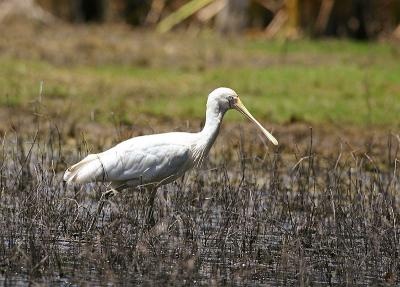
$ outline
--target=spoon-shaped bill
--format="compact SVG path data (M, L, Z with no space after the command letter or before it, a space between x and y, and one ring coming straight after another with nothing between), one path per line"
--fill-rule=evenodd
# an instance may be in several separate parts
M237 110L245 116L257 126L262 132L274 145L278 145L278 141L276 140L274 136L265 129L262 126L251 114L243 104L239 98L237 98L237 101L234 107Z

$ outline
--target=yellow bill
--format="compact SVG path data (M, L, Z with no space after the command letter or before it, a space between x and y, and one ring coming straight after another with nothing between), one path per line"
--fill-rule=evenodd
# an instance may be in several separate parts
M278 145L278 141L276 140L274 136L265 129L262 126L251 114L243 104L239 98L237 98L237 100L234 106L236 110L237 110L245 116L257 126L262 132L274 145Z

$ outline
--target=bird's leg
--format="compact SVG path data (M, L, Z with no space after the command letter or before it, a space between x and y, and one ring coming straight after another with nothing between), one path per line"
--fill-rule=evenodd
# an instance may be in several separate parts
M103 208L106 201L110 198L114 196L118 193L118 187L116 188L115 189L112 185L111 188L102 193L102 194L99 201L97 206L96 213L93 218L91 223L87 231L87 232L91 232L90 231L97 222L97 220Z
M157 187L151 186L153 187L149 187L147 191L149 192L149 198L148 203L147 201L149 207L147 215L146 225L149 227L153 227L155 225L154 212L154 203L157 192Z

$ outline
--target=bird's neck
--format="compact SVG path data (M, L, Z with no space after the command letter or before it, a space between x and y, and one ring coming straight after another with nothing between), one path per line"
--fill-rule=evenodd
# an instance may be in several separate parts
M208 153L216 138L218 134L219 130L225 111L221 111L217 105L207 105L206 115L206 119L205 124L201 132L200 131L199 143L205 150Z

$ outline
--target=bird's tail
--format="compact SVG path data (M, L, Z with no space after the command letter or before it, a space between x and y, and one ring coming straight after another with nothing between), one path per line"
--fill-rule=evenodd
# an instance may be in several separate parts
M90 182L95 181L103 174L104 176L104 169L100 160L99 156L96 154L90 154L83 159L83 160L68 168L64 174L63 179L68 183L86 183Z

